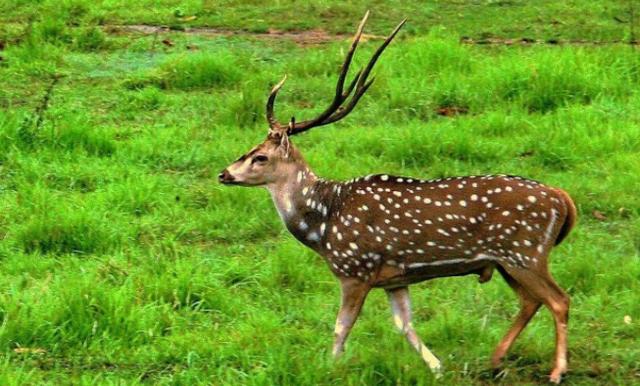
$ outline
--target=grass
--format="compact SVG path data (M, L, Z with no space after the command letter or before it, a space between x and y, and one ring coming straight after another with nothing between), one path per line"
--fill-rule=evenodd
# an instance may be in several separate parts
M502 378L494 381L487 358L518 310L517 299L499 277L481 287L472 277L437 280L414 286L412 293L417 330L446 366L443 380L436 383L402 337L394 331L384 293L372 293L348 343L346 357L334 363L329 354L340 289L321 259L295 241L283 228L266 191L223 187L216 183L217 172L265 136L264 101L270 87L286 73L290 77L279 98L277 113L283 121L293 113L302 120L328 104L347 41L301 47L289 41L185 34L175 31L157 36L113 34L98 26L119 23L156 23L243 28L248 30L324 28L332 32L348 32L364 10L364 3L279 3L263 10L250 2L225 6L203 2L163 2L153 11L146 1L125 7L119 2L20 2L2 4L0 80L0 350L0 384L382 384L543 384L551 365L553 333L551 315L542 310L515 345ZM622 3L525 3L522 2L438 2L424 7L415 2L372 5L371 31L382 33L407 13L415 20L385 54L376 71L376 83L347 120L293 139L319 175L340 180L377 171L425 177L508 172L534 178L569 191L579 207L580 219L576 229L552 256L551 271L573 298L570 331L571 370L566 384L632 384L640 382L640 198L637 193L640 164L640 55L627 45L469 47L458 43L461 36L613 39L628 38L628 26L611 19L626 12ZM51 93L40 127L37 112L53 76L62 76ZM363 63L379 41L365 42L356 61ZM467 112L449 117L438 115L443 107ZM287 17L295 10L309 19ZM563 22L548 25L549 14ZM179 21L196 13L195 21Z
M122 0L88 2L82 0L44 1L5 0L4 6L0 5L0 20L17 24L38 20L42 14L56 16L43 23L56 31L64 20L73 25L85 23L102 25L117 24L162 24L178 30L194 26L206 26L263 33L271 29L286 30L308 30L320 27L331 32L351 34L357 19L368 9L373 10L376 21L370 28L376 33L382 34L389 30L400 20L408 17L411 22L405 29L406 34L423 34L436 26L442 26L455 35L480 39L492 37L528 38L548 40L561 39L588 40L617 40L629 38L629 26L632 20L629 2L606 0L595 2L588 0L573 0L565 2L546 0L531 2L520 0L491 0L469 1L444 0L425 3L414 1L372 1L357 0L346 3L326 0L299 1L283 0L266 4L253 0L239 1L227 0L219 1L207 0L201 1L145 0L132 3ZM94 42L93 34L89 33L88 40Z

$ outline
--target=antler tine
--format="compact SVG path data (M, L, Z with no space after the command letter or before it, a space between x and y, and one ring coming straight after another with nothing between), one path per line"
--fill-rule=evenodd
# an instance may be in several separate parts
M350 113L356 105L359 100L373 83L374 79L366 82L366 80L381 54L386 48L395 36L402 26L406 23L406 18L396 26L396 27L383 43L376 51L358 79L356 91L354 95L347 105L341 108L334 114L327 119L321 124L325 125L341 119Z
M367 79L380 56L406 22L406 19L400 22L382 44L376 51L364 69L359 71L345 92L343 94L344 83L345 77L354 52L362 33L363 28L369 13L367 13L360 24L344 63L340 74L335 97L333 102L328 109L315 119L298 123L293 128L289 129L288 135L297 134L315 127L330 124L343 118L351 112L355 107L360 99L373 83L374 79L368 80ZM355 87L355 92L345 107L341 105L351 94Z
M279 123L275 117L274 112L274 105L277 94L282 87L288 77L285 75L282 80L273 87L270 93L267 101L266 110L266 118L268 122L270 127L270 131L275 131L282 130L283 126Z
M347 89L347 91L342 94L343 101L350 95L356 85L359 78L362 72L362 69L361 68L356 74L354 78L350 84Z
M362 71L359 71L354 79L349 85L345 94L344 89L344 84L354 53L361 38L363 30L370 13L368 10L364 16L359 25L353 39L349 50L342 65L337 84L334 98L331 104L320 114L316 118L298 123L289 130L289 135L296 134L310 129L319 125L337 111L340 106L352 92L360 76Z
M296 123L292 122L284 126L277 121L274 114L274 104L278 92L286 80L286 76L277 84L273 88L268 98L266 109L266 115L271 131L285 131L291 136L308 130L314 127L325 125L341 119L350 113L355 107L360 99L373 83L373 79L367 81L368 77L380 56L407 20L400 22L374 54L364 69L358 71L354 78L349 84L345 91L345 82L354 53L361 38L363 30L370 13L367 11L359 24L348 52L342 65L338 78L334 99L328 107L314 119ZM341 105L350 97L352 97L345 106Z
M356 49L362 35L363 30L370 13L368 9L360 23L352 41L352 43L343 64L336 89L336 94L335 99L342 98L346 98L343 94L344 81L345 81L351 61ZM352 90L355 80L359 78L361 71L360 70L350 85L348 90ZM351 91L347 91L346 95L350 94Z

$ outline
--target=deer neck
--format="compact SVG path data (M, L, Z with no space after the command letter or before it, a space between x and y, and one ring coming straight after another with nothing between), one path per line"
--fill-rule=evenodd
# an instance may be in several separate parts
M330 192L332 183L319 178L310 170L306 164L302 163L297 165L287 174L287 178L267 186L280 216L290 232L298 239L308 245L319 242L326 229L326 219L330 211L331 201Z

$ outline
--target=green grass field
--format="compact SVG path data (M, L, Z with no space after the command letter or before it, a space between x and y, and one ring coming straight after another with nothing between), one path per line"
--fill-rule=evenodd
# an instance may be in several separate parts
M350 117L332 127L320 128L293 140L319 175L339 180L376 172L434 178L453 175L504 173L526 176L568 190L579 208L579 221L572 235L551 255L551 272L572 297L570 328L570 368L566 385L640 385L640 49L621 43L595 44L461 45L461 37L606 42L631 40L629 2L474 1L404 2L314 2L196 1L50 1L4 0L0 10L0 385L46 384L397 385L545 384L553 353L554 330L549 311L541 310L517 342L499 377L495 380L487 359L519 309L516 297L499 275L482 286L472 276L435 280L413 286L414 322L425 342L443 361L445 376L437 382L393 326L384 291L373 291L349 339L345 356L336 362L329 356L340 288L323 261L285 231L266 190L223 187L217 183L217 172L265 137L264 105L269 88L285 74L290 77L279 98L279 119L311 117L329 102L348 40L339 37L323 44L297 44L289 39L253 35L273 29L290 31L325 30L329 35L351 33L367 6L372 10L369 33L384 34L403 17L410 17L407 27L385 53L375 72L377 81ZM173 28L157 34L116 32L113 25L160 24ZM185 33L180 30L195 26L244 31L237 35ZM379 42L374 38L363 44L356 61L362 64ZM438 113L458 110L467 112L447 117Z

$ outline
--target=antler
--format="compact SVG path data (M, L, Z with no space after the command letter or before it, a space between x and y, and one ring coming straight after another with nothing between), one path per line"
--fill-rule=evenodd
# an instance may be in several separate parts
M270 131L286 131L288 135L294 135L308 130L314 127L326 125L332 123L341 119L348 115L355 107L358 102L374 81L374 78L367 80L370 73L379 57L406 21L406 19L399 23L374 54L369 62L364 69L359 71L349 85L346 90L344 89L345 81L354 53L362 35L362 32L369 15L368 10L359 25L343 64L339 75L334 98L331 104L319 115L313 119L296 123L293 119L291 123L287 125L280 124L275 117L273 108L277 94L286 80L286 76L276 85L273 88L268 99L266 109L266 116L270 127ZM354 90L355 87L355 92L347 104L343 105Z

